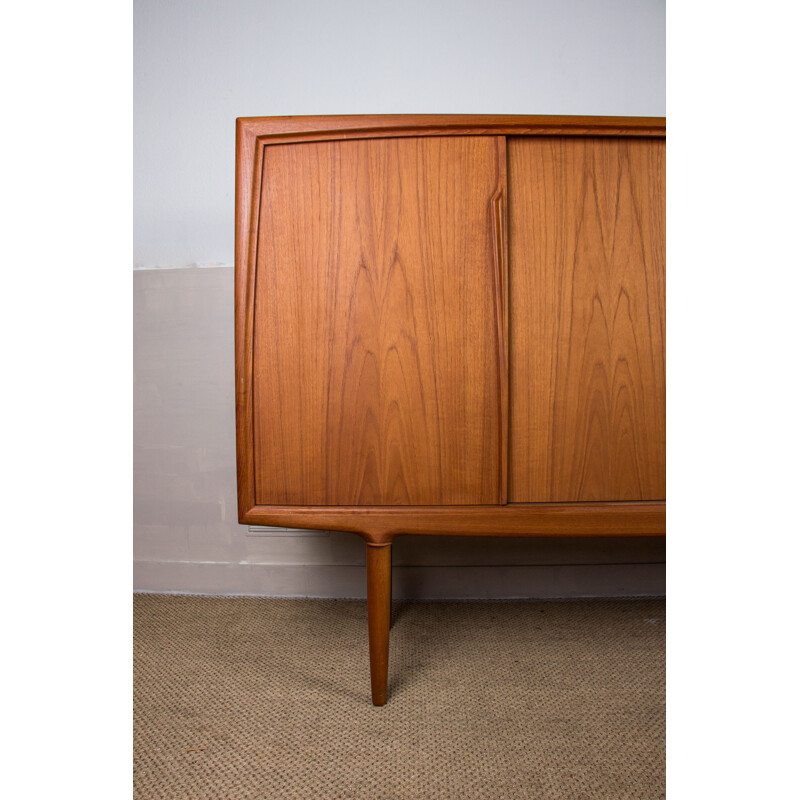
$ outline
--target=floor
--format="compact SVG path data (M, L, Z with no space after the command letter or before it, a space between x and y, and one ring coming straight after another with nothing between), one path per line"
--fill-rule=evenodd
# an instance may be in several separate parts
M306 798L317 800L519 799L556 800L599 798L647 800L664 797L664 732L665 600L394 603L388 701L381 709L370 704L365 602L356 601L231 598L143 594L134 600L135 664L134 797L143 800Z

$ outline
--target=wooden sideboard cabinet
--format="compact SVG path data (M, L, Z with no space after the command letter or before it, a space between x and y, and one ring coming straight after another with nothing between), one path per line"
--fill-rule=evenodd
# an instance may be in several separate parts
M391 590L391 542L399 534L444 534L482 536L649 536L665 534L665 119L657 118L414 115L382 116L247 118L237 120L236 259L236 391L239 519L241 523L352 531L366 540L369 636L373 703L386 701Z

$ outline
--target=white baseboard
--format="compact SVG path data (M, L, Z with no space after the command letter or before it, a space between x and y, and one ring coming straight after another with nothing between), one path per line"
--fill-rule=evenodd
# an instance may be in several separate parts
M395 599L552 599L657 596L665 595L665 564L633 563L629 564L604 564L489 566L397 566L393 568L393 595ZM279 565L178 561L140 561L134 562L134 591L141 592L184 593L278 597L365 598L367 592L364 565Z

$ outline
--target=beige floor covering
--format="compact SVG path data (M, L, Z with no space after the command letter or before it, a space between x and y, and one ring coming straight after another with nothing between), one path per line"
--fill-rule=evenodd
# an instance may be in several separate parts
M389 701L382 709L370 705L365 602L137 595L134 602L134 797L143 800L269 800L276 798L327 800L565 800L596 798L645 800L664 797L664 600L539 602L395 603L391 644Z

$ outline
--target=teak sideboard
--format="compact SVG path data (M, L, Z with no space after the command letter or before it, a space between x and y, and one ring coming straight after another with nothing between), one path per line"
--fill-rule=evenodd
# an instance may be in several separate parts
M356 532L366 540L369 644L373 704L386 702L391 598L391 543L400 533L483 536L652 536L665 534L665 119L659 118L403 115L371 116L243 118L237 120L236 251L236 394L239 518L241 523Z

